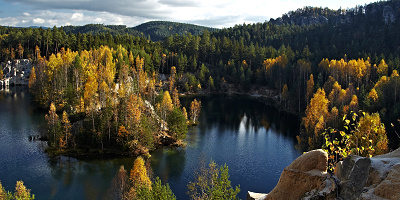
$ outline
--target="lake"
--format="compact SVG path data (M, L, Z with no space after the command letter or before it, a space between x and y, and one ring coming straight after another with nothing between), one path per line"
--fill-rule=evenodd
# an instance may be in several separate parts
M236 95L210 95L195 97L201 100L202 107L198 126L190 127L186 140L188 146L184 148L164 148L152 152L151 165L155 176L159 176L163 182L168 182L171 188L178 199L188 199L187 190L187 184L194 179L194 172L199 169L200 163L209 163L211 159L219 165L228 164L232 187L240 184L239 198L245 199L248 191L268 193L277 184L281 171L301 154L293 147L296 143L295 137L298 132L299 120L296 116L291 115L264 104L254 98ZM26 88L18 87L13 87L8 91L0 91L0 181L8 191L14 190L16 181L23 180L25 184L38 199L104 199L114 176L122 164L128 171L132 167L134 158L115 158L79 160L67 157L51 158L43 151L47 145L45 141L31 140L29 136L40 135L41 131L40 127L45 121L44 116L47 112L36 108L31 101L31 97ZM183 97L180 102L188 108L193 97Z

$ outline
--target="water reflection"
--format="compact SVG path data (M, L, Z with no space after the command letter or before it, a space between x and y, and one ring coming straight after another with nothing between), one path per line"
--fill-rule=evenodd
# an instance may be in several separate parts
M295 141L294 137L297 133L298 120L294 117L267 106L255 100L240 96L214 95L210 96L196 97L202 101L202 110L199 118L200 122L198 126L190 127L187 139L188 146L184 148L164 149L152 152L151 164L155 176L159 176L164 183L168 182L173 191L179 199L188 199L186 192L188 182L193 180L193 174L198 168L202 160L208 162L211 158L219 165L226 163L229 167L232 185L241 185L240 198L244 199L248 190L259 192L269 192L275 185L283 168L292 162L300 154L294 148ZM30 96L26 88L14 87L8 91L0 91L0 179L4 187L8 190L13 191L17 180L23 180L26 186L31 189L37 199L105 199L112 185L112 180L122 164L128 173L133 166L134 158L126 158L81 160L66 157L50 158L44 151L47 143L39 140L29 140L29 136L41 135L39 126L45 123L44 115L46 111L35 108L31 101ZM182 104L189 108L192 98L188 97L181 100Z
M201 113L199 117L199 125L190 128L186 139L188 146L184 148L157 151L152 154L152 165L155 175L162 177L163 182L168 182L178 199L189 199L186 194L188 181L193 181L194 173L204 161L208 163L211 159L220 165L226 163L229 167L232 185L241 185L240 198L245 199L247 190L258 192L268 192L275 186L284 167L290 164L300 154L294 148L296 134L299 126L297 117L290 115L268 106L257 100L243 96L211 95L198 97L202 103ZM183 97L180 102L189 110L193 97ZM176 167L176 175L174 170Z
M184 148L181 148L171 149L166 148L161 150L156 151L152 154L152 158L151 161L153 172L159 176L161 180L161 181L166 182L169 180L176 180L180 178L183 172L186 162L186 152Z
M0 90L0 179L3 186L9 191L13 191L17 180L23 180L25 185L29 188L36 198L41 200L52 199L62 200L65 199L104 199L107 190L110 186L113 177L121 165L125 165L129 171L133 164L133 158L126 158L87 160L84 161L66 157L59 157L53 158L48 156L43 150L47 147L47 143L39 140L33 140L31 136L36 136L42 133L39 127L45 123L44 115L46 111L37 108L33 105L29 94L27 88L21 87L12 87L8 90Z
M244 124L245 132L253 131L256 133L263 127L267 132L271 130L272 131L281 134L285 136L294 137L297 133L299 125L299 121L297 117L280 111L274 107L267 106L260 101L253 98L239 95L212 95L208 96L195 97L201 100L202 104L202 108L199 120L199 133L202 135L206 134L209 130L217 127L219 133L224 133L228 130L232 132L239 132L240 125ZM193 100L193 97L184 97L181 101L184 106L189 110L191 101ZM199 141L199 139L193 138L198 136L196 129L192 133L191 137L188 138L189 144L194 145L193 142Z

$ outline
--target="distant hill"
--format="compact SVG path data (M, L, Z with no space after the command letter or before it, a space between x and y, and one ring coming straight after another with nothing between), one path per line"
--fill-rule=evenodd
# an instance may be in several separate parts
M193 35L197 35L201 34L204 30L207 30L211 32L218 30L219 29L207 27L190 24L173 22L163 21L152 21L150 22L144 23L133 28L133 29L141 32L145 34L150 36L153 41L158 41L162 40L167 37L175 34L182 35L190 33Z
M145 34L136 30L132 28L127 28L126 25L113 25L93 24L86 24L88 25L80 26L66 26L62 27L65 32L68 33L70 32L76 34L80 33L83 34L88 34L90 33L94 35L103 33L105 34L110 33L113 35L122 35L127 34L135 36L146 36Z
M153 41L159 41L169 36L179 34L177 35L182 35L190 33L193 35L198 35L202 33L206 29L211 32L218 30L218 29L201 26L190 24L173 22L161 21L152 21L137 26L129 28L124 25L113 25L93 24L89 24L82 26L66 26L62 27L65 32L68 33L70 32L75 34L82 33L80 34L86 33L86 34L90 33L94 35L99 34L105 33L110 33L113 35L122 35L127 34L136 36L149 37Z

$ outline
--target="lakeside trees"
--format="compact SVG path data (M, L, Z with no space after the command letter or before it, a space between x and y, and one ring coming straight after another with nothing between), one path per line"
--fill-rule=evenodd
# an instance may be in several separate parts
M13 193L5 190L0 181L0 199L3 200L11 200L15 199L20 200L34 200L36 196L30 193L30 189L27 189L23 182L24 181L17 181L15 188L15 192Z
M240 186L236 186L235 188L232 188L231 183L229 179L228 167L226 165L222 166L218 166L214 161L210 161L208 166L203 165L196 174L195 181L189 182L188 187L188 193L191 199L195 200L199 200L224 199L229 200L238 199L236 195L240 192Z
M133 167L130 172L128 177L127 172L123 166L121 166L114 178L111 190L108 191L107 199L126 200L138 199L159 200L172 200L176 199L168 184L165 185L161 183L160 179L157 177L152 181L146 168L145 161L141 156L135 159Z
M100 48L88 51L76 52L62 48L57 55L52 54L48 60L41 58L34 71L34 76L30 77L30 87L36 102L45 107L50 106L49 112L46 116L50 146L61 151L84 147L97 148L102 152L114 149L124 152L130 152L134 154L145 154L159 144L159 138L168 135L174 140L184 139L187 131L187 119L179 102L177 89L173 90L173 102L168 91L157 93L155 83L159 82L157 74L149 70L145 72L146 64L145 59L141 58L139 52L135 55L120 46L115 50L106 46L101 46ZM62 111L60 118L57 113Z

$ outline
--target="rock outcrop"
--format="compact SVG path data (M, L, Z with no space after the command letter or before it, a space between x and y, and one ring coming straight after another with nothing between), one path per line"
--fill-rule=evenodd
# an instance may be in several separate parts
M285 168L282 173L277 185L266 197L265 199L271 200L290 199L299 199L308 196L308 199L313 199L320 195L326 196L329 192L330 193L336 189L334 182L335 182L327 171L327 165L328 157L325 151L319 150L314 150L304 154L291 163L292 164Z
M287 167L283 171L276 187L268 194L263 194L248 192L248 199L269 199L273 200L278 199L316 199L320 200L329 199L341 199L345 200L350 199L368 200L381 199L400 200L400 148L392 152L370 158L352 155L337 164L334 175L332 175L326 172L327 164L327 154L321 150L315 150L305 153L294 161Z
M285 14L281 17L274 19L270 19L271 23L276 25L289 24L301 26L306 26L316 24L339 24L350 23L357 19L356 15L362 15L367 18L373 18L383 22L383 23L388 24L395 23L400 17L400 1L381 1L362 6L362 5L355 8L343 10L339 12L325 12L323 8L307 7L293 11ZM317 12L319 8L323 11Z
M343 199L357 199L361 194L367 181L371 163L370 159L362 157L356 156L348 156L344 161L339 163L336 167L336 175L340 181L339 197Z
M377 156L370 158L371 163L367 181L365 185L362 193L360 199L381 199L381 198L393 200L395 199L398 200L400 199L400 147L398 149L390 153Z
M0 88L5 86L12 85L28 85L30 73L31 73L32 65L31 61L28 59L22 59L18 60L10 61L2 64L4 65L3 70L4 77L0 82Z

